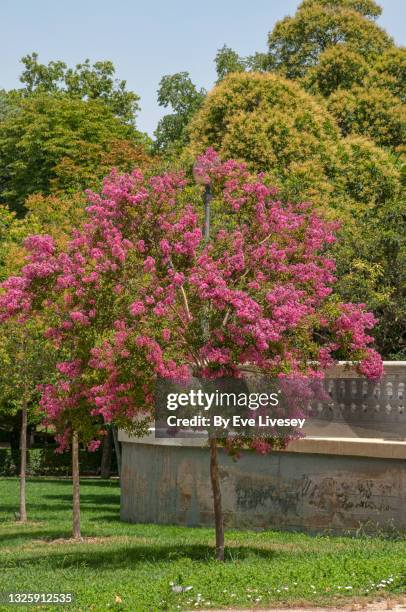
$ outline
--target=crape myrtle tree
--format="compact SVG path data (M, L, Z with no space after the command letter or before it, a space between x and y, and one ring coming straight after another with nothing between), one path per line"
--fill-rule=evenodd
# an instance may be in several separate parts
M195 173L214 190L212 240L205 240L201 231L203 216L199 187L189 184L183 173L169 173L145 179L138 169L125 176L114 172L106 179L102 193L88 192L87 218L81 231L75 232L66 249L57 250L49 236L36 236L29 240L30 257L20 276L5 280L0 305L5 320L45 309L50 322L46 335L69 357L57 364L58 380L43 387L41 403L47 419L56 429L61 449L81 441L93 449L99 445L106 423L112 422L138 434L143 432L153 413L153 390L157 377L187 381L193 375L211 379L227 376L238 377L242 365L247 363L272 377L299 376L323 376L324 369L342 357L356 361L359 372L374 379L382 374L382 360L370 345L368 330L374 326L374 318L362 305L341 303L332 296L335 263L324 254L326 246L334 241L334 226L318 217L307 203L294 204L281 202L265 174L251 174L244 163L221 161L211 148L196 161ZM216 528L216 558L224 559L224 535L216 445L211 444L211 468ZM242 447L266 453L281 441L259 435L251 439L228 438L222 442L230 453ZM76 465L75 513L78 520L78 477ZM77 523L74 536L80 535Z

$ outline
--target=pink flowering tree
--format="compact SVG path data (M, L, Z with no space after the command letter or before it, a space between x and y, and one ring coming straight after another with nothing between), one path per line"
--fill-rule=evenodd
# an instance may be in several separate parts
M93 449L99 444L105 423L112 423L142 435L153 414L153 391L157 377L187 381L191 374L206 378L238 377L246 364L274 378L292 375L322 378L324 370L342 358L353 360L362 374L375 379L382 375L382 360L370 345L373 339L367 334L376 321L361 305L339 303L333 295L334 263L324 252L334 240L334 225L318 217L308 203L282 203L265 175L251 175L243 164L232 161L221 162L215 152L210 149L196 161L195 173L213 188L213 221L210 242L202 236L203 213L199 188L188 183L183 174L166 174L145 179L138 170L123 177L114 172L105 180L102 194L88 193L87 219L82 229L74 234L66 250L58 253L49 236L33 237L25 243L31 254L20 276L6 280L0 306L4 319L46 308L50 324L47 334L58 351L67 356L57 364L58 380L44 387L41 402L47 421L57 429L61 449L80 440ZM217 460L217 439L210 439L211 472L216 528L216 558L224 559L224 534ZM278 442L273 437L259 436L245 439L229 437L220 442L232 453L243 447L267 454Z

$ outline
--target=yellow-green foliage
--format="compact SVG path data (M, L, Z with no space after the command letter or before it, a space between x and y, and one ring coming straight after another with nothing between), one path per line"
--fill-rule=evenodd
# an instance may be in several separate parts
M406 138L406 105L401 102L400 98L393 95L385 88L353 86L350 90L339 89L328 98L328 108L336 118L343 134L355 133L371 137L376 143L386 147L396 148L404 143Z
M268 39L271 68L275 69L290 78L303 77L307 70L318 63L319 57L327 48L339 44L346 44L349 49L359 54L368 62L372 62L389 47L393 44L391 37L372 20L380 11L379 7L373 2L361 2L353 0L304 0L294 16L285 18L276 24Z
M338 128L326 109L297 84L270 73L234 73L227 77L209 93L202 107L193 120L190 127L191 142L189 150L193 155L201 152L208 146L213 146L224 159L231 158L246 160L251 169L270 172L276 184L283 186L287 197L309 198L321 203L326 200L331 189L327 180L337 162L337 148L340 138Z
M293 199L309 199L326 209L341 209L346 201L346 207L357 211L361 206L374 204L396 196L399 188L399 172L390 154L376 146L366 138L357 137L342 138L336 125L323 103L304 91L298 84L271 73L240 73L230 75L211 91L202 107L193 120L190 128L191 142L188 152L195 155L212 145L224 159L231 157L246 161L252 170L269 172L273 180L281 189L281 196Z
M399 197L401 188L400 179L400 170L395 160L391 154L376 145L367 138L359 136L349 136L343 140L340 172L335 179L337 193L341 193L353 203L352 209L354 214L360 211L364 211Z
M347 89L351 88L354 84L361 84L368 73L369 68L367 62L360 54L353 51L344 44L329 47L320 54L318 63L307 71L301 82L305 88L315 94L320 94L325 97L329 96L340 87Z
M368 78L367 85L372 84L379 87L388 89L391 93L399 98L402 102L406 102L406 47L391 47L379 58Z

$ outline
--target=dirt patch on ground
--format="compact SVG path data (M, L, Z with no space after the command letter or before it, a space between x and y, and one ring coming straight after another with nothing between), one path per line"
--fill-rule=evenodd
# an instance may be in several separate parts
M202 610L199 612L384 612L388 610L392 610L392 612L406 612L406 600L403 596L398 598L391 598L373 601L358 599L346 602L339 606L335 604L330 607L317 607L305 604L292 607L244 608L225 608L217 610Z
M22 548L31 548L38 545L57 546L64 546L69 545L80 546L84 544L95 544L95 545L123 543L127 544L134 543L147 543L148 539L134 536L115 536L95 537L87 536L80 539L68 538L60 538L52 539L42 538L36 539L28 546Z

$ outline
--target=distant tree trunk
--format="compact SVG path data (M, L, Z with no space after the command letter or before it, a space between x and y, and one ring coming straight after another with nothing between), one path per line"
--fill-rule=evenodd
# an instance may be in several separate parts
M79 459L79 449L78 434L74 430L72 438L72 475L73 497L73 509L72 520L73 532L72 534L74 539L81 539L80 520L80 482Z
M27 452L27 401L23 398L21 426L20 447L20 479L19 486L20 484L19 499L19 521L24 524L27 520L26 503L26 474Z
M210 438L210 469L211 483L213 495L215 525L216 545L216 558L220 561L224 561L224 522L223 518L221 493L218 466L217 443L216 438Z
M118 474L120 478L121 476L121 452L120 443L118 440L118 436L117 429L113 424L112 429L112 433L113 437L116 456L117 462Z
M112 434L109 428L103 442L101 462L101 470L100 474L102 479L108 479L111 474L112 447Z

